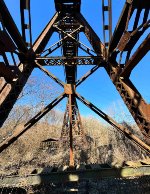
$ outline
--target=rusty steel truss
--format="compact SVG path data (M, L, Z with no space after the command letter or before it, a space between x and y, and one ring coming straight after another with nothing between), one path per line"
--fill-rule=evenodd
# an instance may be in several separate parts
M1 26L0 33L0 54L2 59L0 62L0 127L5 122L19 95L23 89L34 68L38 68L64 88L64 92L54 100L29 121L19 130L0 144L0 153L19 138L22 134L28 130L63 99L68 98L62 130L61 138L69 137L70 157L70 166L74 166L74 160L73 143L76 135L83 136L84 132L82 126L80 115L76 99L78 99L111 125L139 146L150 154L150 105L146 103L142 96L130 80L130 75L132 71L149 51L150 46L150 35L144 40L131 57L132 50L145 31L149 30L150 22L149 14L150 6L150 1L146 0L126 0L123 9L116 27L112 34L112 4L111 0L102 0L102 9L104 44L100 39L81 13L81 0L55 0L55 4L56 12L53 17L48 23L34 43L32 41L31 17L30 4L30 0L20 0L20 7L22 34L21 35L4 1L0 0L0 22ZM141 131L146 140L142 141L123 126L119 124L86 99L76 92L76 88L81 84L92 74L99 68L104 68L112 81ZM66 83L63 82L44 67L46 66L64 66L65 71ZM77 81L77 71L78 65L93 65L93 68ZM45 49L54 31L60 35L60 40L47 49ZM91 49L80 41L79 35L82 31L85 34L92 47ZM57 48L62 48L62 56L55 57L51 55ZM79 49L83 50L87 56L78 56ZM10 53L13 62L10 66L9 59L6 53ZM128 29L131 18L134 20L132 28ZM139 25L140 16L144 12L141 25ZM125 62L122 64L122 55L125 54ZM16 55L19 60L19 65L16 61ZM24 15L26 10L28 14Z

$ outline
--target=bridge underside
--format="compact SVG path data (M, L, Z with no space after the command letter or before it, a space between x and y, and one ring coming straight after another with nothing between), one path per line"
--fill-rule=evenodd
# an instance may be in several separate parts
M0 127L4 123L17 100L27 81L35 68L39 69L61 86L64 90L64 92L38 113L30 120L18 129L10 136L0 143L0 153L6 149L50 111L60 102L67 97L67 102L61 136L61 140L67 139L69 141L70 159L69 167L63 170L56 168L48 168L48 172L44 173L45 168L40 171L35 169L32 173L23 177L17 176L1 176L0 185L5 191L5 187L9 188L16 187L23 188L30 185L37 187L42 184L51 184L52 187L63 182L80 182L85 181L86 187L90 187L87 182L92 181L93 186L96 179L99 183L103 178L116 178L117 182L122 180L126 182L129 177L137 177L137 181L140 176L145 176L145 180L149 180L150 170L150 165L127 167L117 169L108 167L89 165L77 168L74 162L74 143L77 136L81 137L82 144L84 145L84 133L77 101L79 100L99 116L142 149L150 156L150 105L144 100L142 96L130 80L130 75L132 71L149 51L150 35L142 42L131 57L131 51L142 36L149 28L150 21L149 17L150 3L146 0L128 0L126 1L119 20L114 32L112 34L112 23L111 0L108 0L107 6L103 0L102 1L104 43L103 43L81 13L81 1L69 0L55 0L56 13L48 23L35 42L32 43L31 21L30 0L20 0L20 6L22 29L22 35L21 35L10 14L4 1L0 0L0 22L3 28L0 32L0 54L2 58L0 62ZM75 89L99 68L103 68L116 88L137 124L143 135L144 141L141 140L136 136L126 127L118 123L92 103L79 94ZM65 73L65 83L60 80L45 68L47 66L63 66ZM78 80L77 77L77 71L78 65L90 65L94 65L90 71ZM45 48L54 32L58 32L60 39L58 42L47 49ZM79 33L84 33L93 48L88 47L79 40ZM62 48L62 56L55 57L50 55L58 48ZM10 53L15 64L10 66L6 53ZM128 29L130 20L134 18L134 23L131 30ZM25 22L25 10L28 10L28 23ZM85 52L87 56L79 56L79 49ZM121 62L123 53L126 53L125 62ZM20 63L16 64L14 55L17 55ZM150 190L150 184L147 183L144 188ZM106 23L105 14L109 15ZM28 40L25 32L29 33ZM105 37L108 31L109 36ZM144 11L142 19L140 17ZM137 24L142 21L141 25ZM129 185L132 184L129 180Z

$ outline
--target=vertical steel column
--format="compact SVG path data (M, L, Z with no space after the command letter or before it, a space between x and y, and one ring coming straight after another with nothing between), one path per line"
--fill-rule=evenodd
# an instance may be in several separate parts
M107 55L109 43L111 39L112 35L112 2L111 0L102 0L102 7L103 23L103 36L104 38L105 52L106 57ZM108 21L106 21L106 15L105 17L106 12L108 15ZM106 1L107 1L107 5L106 6ZM108 32L109 34L106 33Z
M31 47L32 45L32 38L31 23L31 17L30 4L30 0L20 0L20 7L21 19L22 31L22 35L23 39L25 42L27 46L27 47ZM27 17L27 19L25 15L25 10L26 10L28 14ZM28 30L28 34L27 36L27 32ZM29 39L29 43L28 41Z
M72 167L74 166L74 160L73 145L73 120L72 115L73 117L72 113L73 115L73 108L72 110L73 102L73 98L72 94L69 94L69 126L70 132L69 130L70 144L70 161L69 166Z

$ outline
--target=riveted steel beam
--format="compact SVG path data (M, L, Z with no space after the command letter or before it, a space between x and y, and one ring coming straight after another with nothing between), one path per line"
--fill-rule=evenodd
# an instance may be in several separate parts
M124 68L120 75L122 77L129 77L131 72L134 68L141 60L148 52L150 49L150 35L148 35L145 40L144 40L136 51L127 63L126 63Z
M54 100L42 110L31 119L24 125L22 126L18 126L18 127L15 131L12 136L11 136L5 140L0 144L0 153L8 147L13 143L23 134L34 125L45 115L53 108L63 99L65 98L65 93L62 93L61 95Z
M142 141L137 137L131 133L128 129L124 127L119 124L113 119L98 108L93 104L85 99L85 98L80 95L81 94L76 93L76 97L88 107L92 110L102 118L108 123L118 130L120 132L123 134L137 145L144 150L149 154L150 154L150 146L149 146Z
M109 63L106 69L107 72L119 93L129 110L135 121L139 127L146 139L144 140L148 143L146 144L150 144L150 105L147 104L139 92L133 84L128 78L124 79L122 79L120 78L121 68L113 66L115 65L110 63Z
M98 66L95 66L90 70L83 76L78 80L76 82L76 87L80 85L82 83L90 76L95 72L97 71L97 68L98 70L100 66L96 65Z
M31 23L31 15L30 4L30 0L20 0L20 7L21 19L22 35L23 39L26 43L27 46L30 47L32 46L32 38ZM25 10L27 10L28 14L28 24L27 21L26 23L27 19L25 15ZM27 30L29 32L28 36L26 34ZM29 38L27 37L29 36ZM27 42L28 41L30 42Z
M57 12L52 19L46 26L33 45L32 49L28 51L27 55L21 54L20 57L21 62L19 66L19 68L21 72L17 80L11 83L7 84L7 85L5 88L5 93L1 92L0 94L0 98L4 99L3 100L0 104L0 126L2 126L6 119L7 119L8 115L13 107L13 106L17 100L23 88L27 82L27 81L36 65L34 60L35 58L35 53L42 52L50 38L53 32L53 31L52 27L58 16Z
M111 42L112 34L112 1L110 0L104 1L106 0L102 0L102 7L103 23L103 36L105 48L105 56L107 59L108 52L108 48L110 40ZM110 35L107 35L108 34Z
M100 63L101 62L103 62L101 57L93 56L76 56L71 58L63 57L41 57L37 56L36 59L42 66L60 66L64 65L63 66L67 65L68 62L71 65L96 65ZM103 64L99 65L102 66L102 65Z
M112 53L115 48L116 48L123 33L125 31L126 25L127 20L129 11L130 11L130 6L131 8L132 4L128 2L126 2L123 9L120 17L114 32L110 43L109 49L109 53Z
M95 32L92 28L88 23L81 13L77 13L76 16L78 20L81 24L82 25L84 26L84 32L87 38L95 51L98 57L99 56L105 57L103 56L104 46L99 38Z
M34 44L33 43L33 48L32 48L34 52L38 54L39 53L43 52L43 51L49 40L52 35L53 31L54 33L53 25L56 21L58 18L58 13L55 13L55 15L53 17L41 33Z
M37 62L35 62L38 68L42 71L52 79L61 86L64 87L65 83L64 83L51 73L46 69L43 67Z
M26 53L28 50L24 41L20 34L20 33L13 19L8 10L6 5L3 0L1 0L0 3L0 10L1 16L3 20L4 25L13 39L18 48L19 51Z

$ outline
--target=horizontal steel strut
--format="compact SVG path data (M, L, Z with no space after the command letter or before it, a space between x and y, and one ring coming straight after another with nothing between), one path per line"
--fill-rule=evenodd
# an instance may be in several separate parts
M84 181L88 180L95 181L95 176L97 181L98 180L102 181L102 178L127 178L125 179L132 177L137 178L141 176L149 176L150 174L150 165L139 165L136 167L132 167L128 166L119 168L111 168L110 166L101 164L103 165L93 164L89 165L80 165L71 170L69 167L65 166L64 167L56 168L51 167L44 169L45 168L37 169L33 170L37 173L29 174L25 176L21 176L21 177L17 175L13 176L7 176L0 178L0 187L4 188L7 187L13 188L14 187L21 187L36 186L41 185L41 183L45 185L48 184L53 183L57 184L56 183L72 182Z

